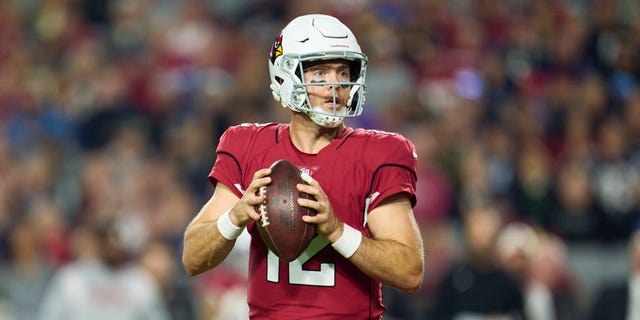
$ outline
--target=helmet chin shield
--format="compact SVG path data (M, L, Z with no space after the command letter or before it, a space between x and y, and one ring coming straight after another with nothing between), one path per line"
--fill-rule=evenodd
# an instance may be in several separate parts
M271 50L269 65L272 92L275 100L281 102L283 106L306 114L317 124L323 127L335 127L341 124L345 117L357 117L362 113L365 99L365 78L368 59L361 51L356 39L349 29L336 18L324 15L305 15L295 19L286 26L275 42ZM303 78L303 65L309 62L323 61L326 60L344 60L349 63L351 76L348 82L336 82L304 83ZM333 108L312 105L306 88L310 86L330 86L333 94ZM342 102L337 95L337 91L349 89L349 98Z
M336 127L342 123L346 114L346 110L343 109L342 112L338 111L334 111L333 115L329 113L326 113L322 107L315 107L310 111L306 112L309 116L312 121L322 127L328 128L332 128Z

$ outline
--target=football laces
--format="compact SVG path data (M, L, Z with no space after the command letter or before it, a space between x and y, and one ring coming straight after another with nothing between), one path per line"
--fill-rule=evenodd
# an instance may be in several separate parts
M270 225L269 218L267 215L266 203L266 199L265 201L259 205L259 213L261 217L260 219L261 221L261 225L262 227L266 227ZM266 198L267 189L265 185L259 189L259 196Z

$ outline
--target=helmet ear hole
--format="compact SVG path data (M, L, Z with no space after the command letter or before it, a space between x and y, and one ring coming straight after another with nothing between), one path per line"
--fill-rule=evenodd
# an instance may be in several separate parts
M300 78L300 81L304 82L304 80L301 70L304 69L304 66L300 67L302 68L296 68L295 73L296 76L299 80Z
M360 61L356 59L349 62L350 74L350 81L355 82L357 81L360 76L361 72L361 68L362 66L361 61Z
M359 98L359 94L360 93L356 92L352 95L354 96L350 98L350 102L351 102L348 106L349 109L354 110L357 106Z
M280 77L276 76L273 78L280 84L282 84L284 81L284 79Z

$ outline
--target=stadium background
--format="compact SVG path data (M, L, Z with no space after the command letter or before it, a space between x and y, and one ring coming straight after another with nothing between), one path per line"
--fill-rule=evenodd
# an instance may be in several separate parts
M420 155L419 202L414 211L423 231L427 255L425 282L421 292L409 298L388 289L389 319L417 319L427 310L440 278L452 263L465 258L465 242L460 225L466 212L480 208L497 210L506 225L498 234L498 253L521 253L527 262L539 259L566 280L561 289L574 297L573 314L586 314L599 287L628 275L629 265L627 242L637 225L640 203L640 99L637 83L640 72L640 4L632 0L491 0L251 1L247 0L131 1L105 0L3 0L0 9L0 319L32 316L48 280L59 268L93 250L87 246L86 226L102 216L115 216L133 259L154 274L174 319L232 319L234 310L243 310L245 246L241 242L223 268L189 279L180 267L182 233L186 224L213 191L206 178L214 159L217 139L226 126L243 122L287 121L287 111L272 101L268 86L267 54L272 40L284 24L298 14L320 12L335 15L352 28L370 61L365 113L349 125L400 132L415 141Z

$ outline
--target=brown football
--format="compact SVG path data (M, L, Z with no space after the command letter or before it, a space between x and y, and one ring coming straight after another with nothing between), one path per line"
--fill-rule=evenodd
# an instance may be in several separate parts
M267 247L282 259L288 262L295 260L307 247L316 234L315 225L306 223L302 219L302 215L316 215L315 210L304 207L298 205L297 198L304 198L313 199L311 195L298 191L296 187L297 183L305 183L301 177L300 171L292 162L285 160L279 160L271 165L271 183L258 191L266 195L264 203L254 208L262 216L257 222L259 233Z

